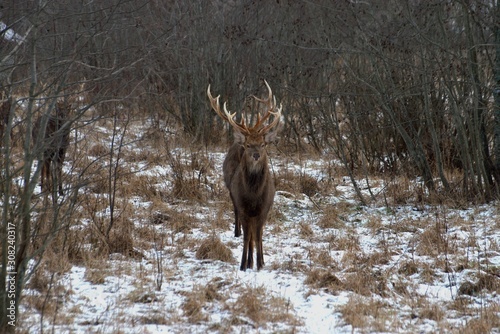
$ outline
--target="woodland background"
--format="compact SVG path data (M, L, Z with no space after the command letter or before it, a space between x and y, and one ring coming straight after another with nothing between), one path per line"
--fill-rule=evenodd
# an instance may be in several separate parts
M341 163L358 195L360 203L368 203L374 195L361 191L357 180L378 175L418 179L421 185L419 201L459 206L468 203L485 203L497 200L500 192L500 3L496 1L441 0L349 1L244 1L108 0L94 1L42 0L38 1L8 0L0 3L0 77L2 99L12 98L17 102L3 121L0 168L2 213L0 235L2 240L0 280L7 278L7 231L9 221L16 227L16 301L18 306L25 283L32 277L47 251L66 252L73 246L71 222L78 218L82 198L78 192L90 185L103 188L111 215L98 226L97 243L102 251L113 252L114 209L121 184L119 175L124 146L121 140L133 121L150 122L144 137L156 138L169 129L181 129L186 142L195 150L230 142L230 131L224 136L213 136L226 127L209 108L206 91L208 85L228 103L231 110L252 113L249 96L261 94L265 78L284 107L280 149L295 154L314 152L328 155ZM40 175L38 164L43 147L32 145L31 129L36 118L49 115L59 99L71 101L74 110L67 122L75 135L71 145L78 155L97 157L81 161L71 179L65 180L65 195L44 196L36 190ZM112 130L112 145L85 147L77 135L97 122L106 122ZM9 299L2 288L0 292L0 328L6 328L5 314ZM97 185L93 184L96 162L103 162L106 173Z

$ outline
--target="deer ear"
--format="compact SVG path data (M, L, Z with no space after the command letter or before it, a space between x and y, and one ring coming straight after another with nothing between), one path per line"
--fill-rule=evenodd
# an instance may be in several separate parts
M280 138L278 137L277 136L277 131L271 131L266 134L264 139L265 139L266 144L274 143L278 142Z
M234 142L243 145L245 142L245 135L241 133L241 132L236 129L235 129L233 134L234 138Z

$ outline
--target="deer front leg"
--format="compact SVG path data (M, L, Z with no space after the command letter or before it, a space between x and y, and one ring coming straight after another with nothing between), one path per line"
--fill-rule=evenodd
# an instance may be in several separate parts
M252 269L253 267L253 251L255 238L254 237L253 231L250 228L250 236L248 246L248 254L247 265L247 269Z
M62 175L62 171L64 159L65 151L61 149L60 149L55 162L54 167L55 167L56 181L58 185L59 195L63 197L63 192Z
M56 182L58 186L59 195L62 196L63 196L64 192L63 194L62 177L62 164L58 162L57 162L55 163L54 164L54 174L55 178L53 178L54 180L54 182Z
M246 221L243 225L243 249L240 268L241 271L245 271L248 267L248 255L249 247L251 240L250 232L248 226L247 222Z
M257 270L259 270L264 266L263 247L262 237L263 235L263 224L258 224L256 227L256 233L255 231L256 239L256 246Z
M233 203L234 212L235 220L235 227L234 231L235 233L235 237L240 237L241 235L241 226L239 217L239 213L237 207L233 198L232 194L230 194L231 199Z

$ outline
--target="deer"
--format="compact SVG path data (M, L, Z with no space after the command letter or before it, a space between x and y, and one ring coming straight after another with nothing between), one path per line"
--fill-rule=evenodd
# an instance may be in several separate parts
M52 190L54 186L53 182L55 181L60 196L64 196L62 181L62 169L65 158L66 152L69 146L69 139L70 129L68 121L71 108L70 103L59 101L54 105L55 113L49 115L46 125L43 137L40 137L41 125L42 117L38 118L33 129L32 135L34 139L43 141L41 147L43 152L41 156L41 178L40 183L42 194Z
M10 97L0 102L0 146L2 145L3 141L3 136L6 129L7 128L9 119L9 115L11 111L12 105L12 100ZM7 134L12 137L11 133Z
M263 115L258 111L255 124L251 126L245 124L245 117L242 116L240 123L234 120L236 113L230 113L227 109L227 102L224 103L222 112L219 101L220 95L214 98L210 91L210 84L207 89L207 94L212 108L221 119L230 124L234 131L234 141L227 154L223 163L223 174L224 182L229 191L230 197L233 204L235 220L235 228L234 233L235 237L241 236L241 229L243 229L243 249L240 270L253 269L253 252L255 244L256 252L257 271L264 266L263 246L262 239L264 226L269 212L274 202L275 188L274 181L271 175L268 164L268 156L266 147L277 139L278 125L280 121L282 106L276 107L276 100L268 83L264 80L268 90L268 99L259 99L253 95L254 99L265 106L265 111Z

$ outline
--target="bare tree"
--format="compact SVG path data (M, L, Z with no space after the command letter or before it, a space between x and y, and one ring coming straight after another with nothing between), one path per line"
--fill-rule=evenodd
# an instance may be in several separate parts
M126 15L144 10L143 3L134 1L87 3L73 4L69 6L62 1L32 3L20 1L14 3L8 2L2 7L1 20L21 38L19 43L10 43L0 49L0 70L1 86L9 93L16 108L10 115L7 129L12 128L12 120L16 119L24 135L21 146L4 136L1 154L2 218L0 237L2 243L0 279L8 283L8 290L0 289L0 332L14 332L18 309L26 282L37 271L46 251L62 233L62 241L68 239L70 228L75 221L73 214L79 205L79 190L86 186L84 173L89 166L77 166L72 152L79 149L78 132L82 127L106 116L109 101L126 105L132 103L136 87L143 78L130 74L142 60L144 56L130 51L134 49L143 49L139 36L141 32L133 25L127 25L133 18L124 19ZM52 191L54 200L50 203L36 190L42 173L44 162L56 162ZM74 107L54 133L50 130L51 116L56 112L58 100L76 100ZM64 186L64 193L60 194L61 162L61 153L70 153L64 164L70 171ZM40 119L38 138L33 146L32 134L36 119ZM69 242L58 246L61 259L67 251ZM53 145L56 138L61 139L60 143Z

